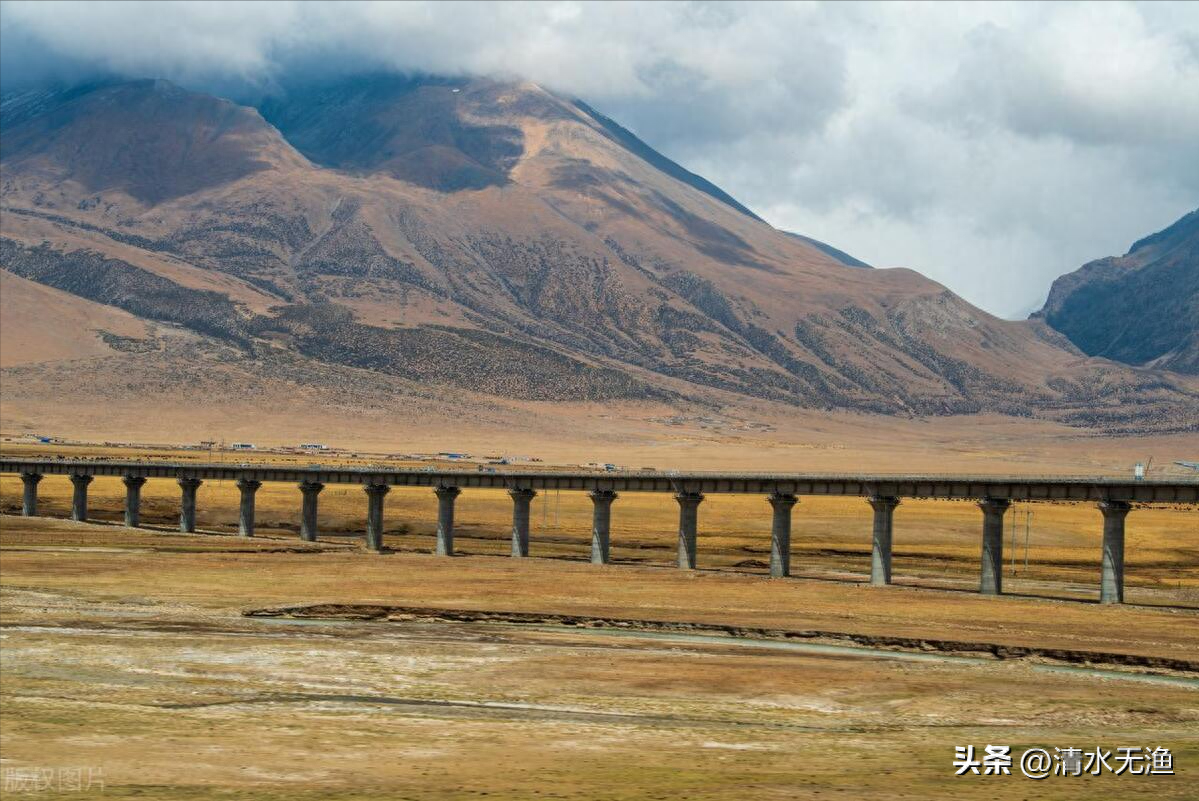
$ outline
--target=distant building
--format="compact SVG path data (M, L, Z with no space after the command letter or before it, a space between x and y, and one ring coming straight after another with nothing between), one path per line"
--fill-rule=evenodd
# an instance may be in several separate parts
M328 445L317 443L303 443L299 446L301 450L318 451L328 450Z
M256 446L252 443L242 443L239 442L230 444L233 450L255 450Z

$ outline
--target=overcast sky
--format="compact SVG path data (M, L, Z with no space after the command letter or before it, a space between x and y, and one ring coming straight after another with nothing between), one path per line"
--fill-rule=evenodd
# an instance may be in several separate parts
M626 125L656 148L721 186L776 226L817 237L875 265L916 268L993 313L1014 318L1040 305L1053 278L1097 257L1123 253L1132 242L1199 206L1199 3L905 4L514 3L4 3L0 7L0 79L8 86L33 78L75 79L99 71L138 77L167 77L192 88L235 94L266 85L298 68L337 70L378 69L524 77L581 98Z

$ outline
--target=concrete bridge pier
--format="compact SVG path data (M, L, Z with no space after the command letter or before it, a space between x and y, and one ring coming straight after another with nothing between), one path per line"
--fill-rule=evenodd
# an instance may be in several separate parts
M1004 516L1011 503L1009 499L988 498L979 502L979 506L983 512L983 529L980 586L980 593L986 595L998 595L1002 593L1003 543Z
M126 475L122 480L126 488L126 495L124 513L124 522L126 527L134 528L139 526L140 520L141 490L147 480L143 477Z
M679 505L679 519L677 564L680 569L695 569L697 564L697 510L704 497L703 493L679 491L674 496Z
M203 482L197 478L184 477L177 480L181 490L181 500L179 530L183 533L194 533L196 529L196 503L197 491Z
M302 495L302 506L300 532L300 536L303 541L313 542L317 541L317 530L318 496L325 485L321 482L304 480L298 484Z
M383 523L384 499L390 490L390 486L386 484L372 483L363 486L368 498L368 508L366 528L366 546L370 551L383 552Z
M1124 557L1125 519L1131 509L1131 504L1124 501L1103 501L1097 505L1104 517L1100 597L1100 604L1118 604L1124 602Z
M773 508L771 542L770 573L771 577L790 577L790 558L792 511L798 500L795 495L775 492L766 498Z
M30 472L21 473L21 479L23 483L23 488L22 511L23 516L36 516L37 512L38 490L38 485L43 477L41 474Z
M618 494L611 490L597 490L589 491L589 496L593 502L593 519L591 549L591 563L596 564L608 564L610 560L610 533L611 505L618 498Z
M438 511L437 532L435 554L442 556L452 556L454 552L454 515L456 498L462 493L458 486L439 486L433 490L438 500Z
M872 495L867 499L874 511L873 522L871 576L870 583L876 586L883 586L892 584L892 562L893 514L900 501L898 497Z
M72 508L71 519L75 521L86 522L88 518L88 487L94 479L92 475L80 474L71 474L69 478L73 486Z
M257 490L261 487L261 482L257 480L241 478L236 482L240 492L239 525L239 536L250 537L254 536L255 520L255 498Z
M528 488L512 488L508 491L514 502L511 550L511 557L527 557L529 553L529 539L530 509L531 501L537 494L535 490Z

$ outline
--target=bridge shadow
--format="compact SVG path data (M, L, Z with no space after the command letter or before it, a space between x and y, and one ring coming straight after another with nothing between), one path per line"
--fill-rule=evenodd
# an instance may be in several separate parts
M942 580L932 580L903 576L893 577L892 584L876 587L870 584L869 575L844 573L833 574L794 570L788 578L771 579L765 570L739 570L727 567L701 567L694 569L698 573L712 575L737 575L777 581L810 581L842 586L857 586L884 591L890 588L908 589L926 592L937 592L965 596L980 596L977 586L971 586L964 580L960 585L946 583ZM1094 590L1094 597L1086 597L1087 589L1032 589L1023 587L1015 590L1006 590L997 597L1028 600L1086 604L1100 606L1097 586ZM1175 610L1199 612L1199 605L1173 602L1125 602L1119 607L1153 610ZM608 565L618 567L624 566L676 572L679 567L669 562L613 558ZM590 557L558 554L529 557L590 564ZM483 556L492 554L461 554Z

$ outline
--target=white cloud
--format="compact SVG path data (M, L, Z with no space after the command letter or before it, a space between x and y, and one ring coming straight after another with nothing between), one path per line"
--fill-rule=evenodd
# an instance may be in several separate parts
M1043 297L1052 278L1090 259L1119 252L1199 203L1199 3L734 4L692 3L45 3L5 2L0 13L0 79L102 70L123 75L169 77L192 87L245 92L299 68L329 71L375 68L525 77L587 100L781 226L824 239L874 264L916 267L991 311L1006 315L1026 309Z

